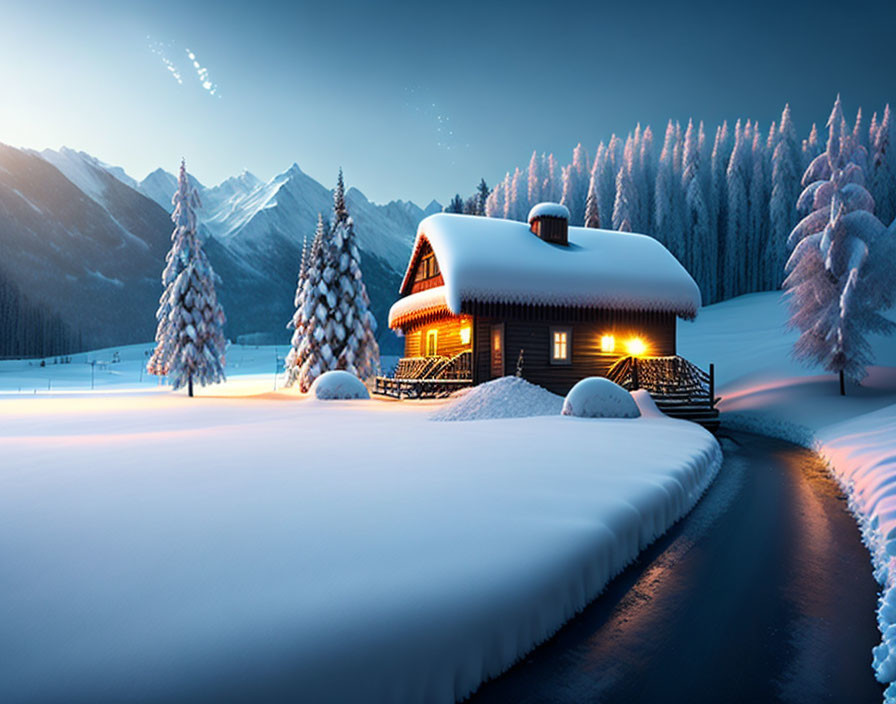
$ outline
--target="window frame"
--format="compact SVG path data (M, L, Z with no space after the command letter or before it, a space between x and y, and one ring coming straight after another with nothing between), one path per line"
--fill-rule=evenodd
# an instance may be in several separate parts
M572 350L573 338L572 336L573 330L571 326L550 326L548 339L549 343L548 357L551 365L562 366L568 366L572 364ZM560 358L555 357L555 345L558 344L555 339L556 334L566 334L566 358Z

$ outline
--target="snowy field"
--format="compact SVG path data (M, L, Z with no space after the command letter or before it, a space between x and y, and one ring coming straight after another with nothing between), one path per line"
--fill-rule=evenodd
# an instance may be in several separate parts
M747 295L702 310L696 322L680 324L679 352L704 367L715 361L723 425L780 437L816 450L826 461L849 498L851 508L859 522L875 568L875 575L885 591L877 617L883 638L874 655L874 668L881 683L896 682L896 487L896 337L871 337L876 363L860 387L847 385L847 397L840 397L837 376L801 366L789 357L797 333L785 330L787 311L778 292ZM887 691L888 701L896 701L896 685L891 684Z
M85 361L43 367L16 362L0 362L0 621L0 702L224 701L454 702L502 671L575 614L649 543L690 510L713 478L721 459L717 442L697 425L661 418L593 420L554 416L435 423L430 418L445 402L316 401L274 388L274 348L230 348L230 380L190 400L138 375L146 349L134 347L88 355L109 362L95 371L93 392Z

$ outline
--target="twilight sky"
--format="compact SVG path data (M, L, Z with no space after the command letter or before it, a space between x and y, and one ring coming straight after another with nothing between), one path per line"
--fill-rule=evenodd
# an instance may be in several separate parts
M892 38L896 33L896 4L890 0L804 3L791 0L740 2L586 2L444 3L325 0L314 2L229 1L133 2L19 0L0 9L0 142L35 148L67 146L87 151L140 179L159 165L173 172L182 154L198 179L210 186L246 168L265 180L294 163L329 187L342 164L348 181L374 200L413 199L423 206L434 197L445 203L454 192L470 193L481 175L491 184L516 165L525 166L532 150L553 151L563 163L579 140L592 152L598 141L649 123L660 135L666 120L755 118L765 128L789 100L800 132L826 119L836 92L841 92L849 115L861 104L868 115L896 97Z

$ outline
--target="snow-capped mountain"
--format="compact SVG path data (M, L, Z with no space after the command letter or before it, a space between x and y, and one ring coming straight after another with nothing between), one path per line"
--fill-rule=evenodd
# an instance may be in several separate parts
M64 314L90 347L151 339L155 324L154 314L161 288L159 279L172 227L168 213L177 178L160 168L138 182L118 167L111 166L84 152L66 148L33 152L0 145L0 243L5 255L0 264L27 293ZM287 341L286 321L290 318L302 238L312 236L319 211L327 217L332 208L332 192L294 165L265 183L246 170L209 189L191 176L203 203L199 216L209 258L221 279L219 295L228 317L227 335L232 338L251 333L263 333L262 339ZM433 200L425 210L408 201L393 201L385 205L372 204L358 189L350 188L345 197L355 223L365 280L380 328L378 338L387 351L397 348L395 339L385 326L386 314L395 297L419 220L442 207Z
M137 190L147 197L153 200L168 212L172 211L171 198L177 187L177 178L171 173L161 168L159 168L149 174L136 185ZM191 183L200 193L204 191L204 187L193 175L188 173L188 177Z

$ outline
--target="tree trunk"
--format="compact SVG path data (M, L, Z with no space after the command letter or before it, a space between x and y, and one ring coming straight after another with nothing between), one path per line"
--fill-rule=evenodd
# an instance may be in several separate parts
M840 370L839 374L840 392L841 397L846 395L845 386L845 382L844 371Z
M193 397L194 393L193 392L193 383L192 374L191 374L189 375L188 376L188 395L189 397Z

